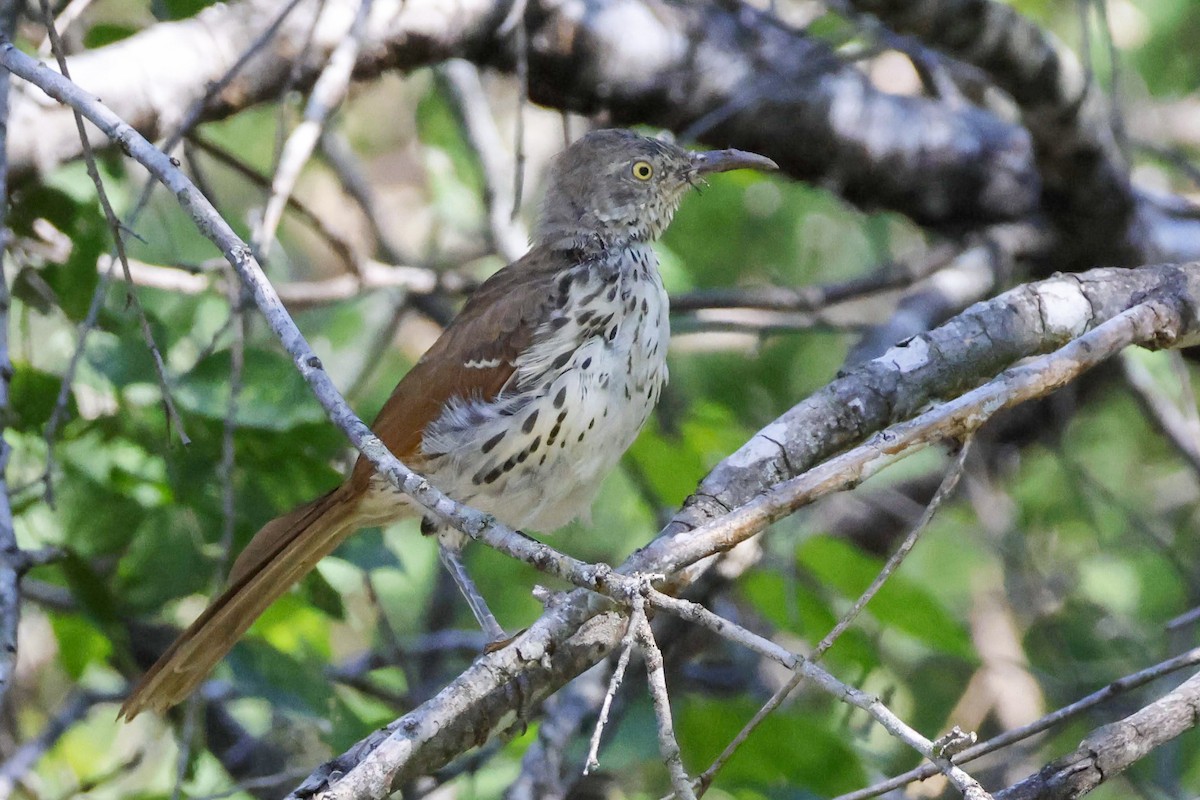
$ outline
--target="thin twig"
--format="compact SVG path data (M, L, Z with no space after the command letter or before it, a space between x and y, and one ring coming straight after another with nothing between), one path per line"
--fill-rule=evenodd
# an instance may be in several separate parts
M16 540L6 474L11 450L7 437L0 435L0 709L5 709L15 672L20 614L21 551ZM7 73L0 77L0 420L10 420L10 383L13 373L9 352L8 330L11 301L10 291L2 267L11 239L7 216L9 202L7 153L9 98L11 79ZM16 0L3 0L0 4L0 37L8 38L15 29L18 12Z
M381 222L372 185L354 152L338 130L326 127L319 140L322 156L335 173L343 189L355 202L365 217L375 241L387 259L393 263L417 263L418 259L402 250Z
M243 386L246 336L246 321L242 298L242 286L234 279L229 285L230 322L232 337L229 350L230 356L229 398L223 423L221 465L222 513L222 533L219 545L219 560L216 574L223 581L229 567L234 540L236 517L236 498L234 476L236 464L235 438L240 396Z
M603 701L613 665L610 660L602 660L576 677L566 686L546 699L542 705L543 714L537 729L536 738L526 750L521 759L520 773L509 785L503 795L504 800L539 800L565 797L568 793L568 787L576 783L575 770L563 768L566 752L579 731L583 729L586 721L593 716L595 708Z
M71 0L67 5L51 23L57 32L61 36L72 23L81 16L94 0ZM51 54L53 45L51 36L48 31L39 46L37 52L39 58L45 58Z
M868 602L874 597L911 551L945 498L953 491L962 475L965 461L972 439L968 438L963 443L934 495L926 506L920 518L868 587L816 647L811 657L812 662L819 660L849 627ZM713 783L718 773L752 733L805 679L804 672L795 672L752 717L703 773L698 778L699 794L703 795Z
M43 437L47 446L47 463L41 479L47 506L54 507L54 500L52 479L54 469L53 444L58 429L65 418L70 392L89 337L96 324L116 261L115 257L110 260L108 268L103 269L83 321L78 327L74 350L60 381L59 392L53 409L44 429ZM207 86L205 92L190 105L172 134L161 145L164 152L169 153L177 146L187 132L194 128L211 100L226 89L251 59L276 36L289 15L303 0L288 0L263 31L218 80ZM127 216L126 228L132 229L148 203L157 181L152 175L145 181L137 201Z
M168 425L173 428L181 443L185 445L191 444L180 415L174 404L169 378L161 352L156 342L147 316L136 293L131 287L127 293L127 299L137 316L143 339L152 357ZM127 278L129 271L124 242L125 229L113 209L96 165L93 150L84 125L84 118L78 110L72 109L81 144L87 173L96 188L97 197L112 235L114 248ZM66 56L57 32L48 0L41 0L42 11L46 21L48 34L60 70L64 77L70 78Z
M465 137L478 161L483 180L483 194L488 223L488 237L493 248L507 261L512 262L521 257L528 248L528 233L518 219L516 194L506 184L505 178L507 157L504 152L503 142L494 120L477 68L469 62L461 59L452 59L438 68L446 94L457 115Z
M682 754L674 731L671 711L665 676L664 660L644 611L644 601L639 595L631 598L633 604L630 620L645 663L650 694L654 704L661 757L668 770L678 800L697 800L682 761Z
M291 195L302 168L311 156L329 115L344 99L365 31L373 0L360 0L356 14L348 32L330 55L328 63L315 83L306 106L303 120L290 134L282 151L262 220L253 238L263 258L267 257L287 199Z
M816 647L812 656L814 660L821 658L844 632L848 629L854 620L908 556L944 501L956 488L962 476L966 458L973 440L969 435L961 444L941 483L917 522L864 592Z
M620 688L634 647L637 628L635 616L639 614L644 618L644 605L631 607L627 628L621 643L621 652L609 683L590 741L589 748L582 774L586 775L599 767L599 749L604 728L607 724L612 702Z
M104 302L108 285L114 273L117 263L115 258L108 262L107 268L101 269L97 285L93 293L84 319L77 332L75 345L60 383L54 406L43 430L43 439L46 451L46 462L41 478L43 485L43 498L48 507L53 508L55 504L53 484L53 474L55 466L54 442L59 426L65 421L75 375L85 352L86 339L95 326Z
M44 428L44 438L47 444L47 465L42 478L47 505L53 507L54 500L52 484L53 462L53 440L66 414L68 400L78 366L81 362L87 340L97 321L116 259L112 258L107 269L103 270L92 296L87 313L77 332L75 348L60 382L60 388L53 411ZM261 33L218 80L207 86L205 92L190 105L172 134L162 144L163 152L170 153L196 124L210 101L227 88L251 59L276 36L286 19L303 0L288 0ZM131 230L147 205L157 181L150 176L144 184L137 201L127 217L125 226Z
M329 226L324 219L301 200L290 193L285 199L286 207L301 217L314 233L321 237L350 271L360 271L360 258L351 244L347 239ZM257 186L269 189L272 181L247 162L225 148L196 133L191 133L186 141Z
M254 789L270 789L302 777L309 771L305 768L297 769L293 768L273 774L248 779L240 782L226 790L212 794L192 796L187 800L225 800L233 795L245 792L253 793Z
M947 245L936 247L913 263L897 262L882 265L869 274L840 282L800 287L776 286L697 290L671 297L671 309L673 313L717 309L755 309L785 312L818 312L831 306L888 291L905 288L951 264L962 251L957 247Z
M1193 416L1189 418L1167 395L1158 385L1151 373L1135 354L1126 352L1121 355L1121 366L1126 380L1136 399L1154 425L1189 466L1196 475L1200 477L1200 430L1194 422L1194 400L1191 407Z
M970 747L955 755L952 760L956 763L966 763L1052 728L1116 697L1147 684L1175 671L1200 664L1200 647L1113 681L1101 689L1038 719L1031 723L1009 731ZM937 768L926 764L907 772L858 791L839 796L834 800L867 800L894 790L914 781L923 780L937 773Z
M527 0L515 0L506 19L498 28L497 35L502 38L511 31L515 32L514 43L516 62L516 79L518 92L514 138L514 166L511 219L516 220L523 198L525 163L525 111L529 101L529 74L528 33L525 17Z
M445 294L453 296L470 293L477 285L477 281L467 275L452 271L442 273L418 267L391 265L368 259L364 260L361 275L345 274L329 279L281 284L277 293L286 307L294 309L317 307L355 298L366 292L390 289L398 289L413 295ZM130 260L130 276L136 285L189 295L211 291L216 271L204 270L200 272ZM102 275L114 264L101 257L97 265Z
M183 723L178 734L179 746L176 758L175 772L171 796L171 800L180 800L183 796L183 785L186 777L196 733L196 729L199 718L202 697L200 693L195 693L187 699L183 709L184 713Z

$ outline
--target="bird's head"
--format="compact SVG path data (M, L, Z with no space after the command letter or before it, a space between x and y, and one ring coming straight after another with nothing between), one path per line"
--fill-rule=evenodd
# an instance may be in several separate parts
M778 169L770 158L737 150L692 152L665 141L646 137L628 130L608 129L590 132L560 153L552 164L540 221L535 236L538 243L565 249L619 246L656 239L668 226L685 192L702 183L705 174L745 168L764 170Z

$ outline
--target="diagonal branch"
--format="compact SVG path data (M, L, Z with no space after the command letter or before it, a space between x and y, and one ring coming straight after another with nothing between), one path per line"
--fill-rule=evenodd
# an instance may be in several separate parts
M1113 778L1158 747L1196 726L1200 713L1200 674L1196 674L1158 700L1123 719L1097 729L1084 739L1076 751L1048 765L1037 773L997 794L997 800L1064 800L1081 796Z

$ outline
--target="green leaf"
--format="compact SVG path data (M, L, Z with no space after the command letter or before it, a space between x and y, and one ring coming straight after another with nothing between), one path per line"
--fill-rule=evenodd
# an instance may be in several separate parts
M247 638L234 648L228 659L236 683L243 694L265 698L274 706L315 717L324 717L332 691L319 666L298 660L261 641Z
M378 568L389 567L403 570L403 566L392 550L385 543L381 528L376 527L361 530L348 538L337 548L333 555L352 564L365 572Z
M108 583L93 570L90 565L75 553L68 551L59 563L72 595L89 618L95 621L111 636L115 630L122 627L121 619L117 611L117 603Z
M61 383L59 376L41 370L19 361L13 363L14 371L10 386L10 399L15 418L10 424L18 430L32 431L40 431L49 419L55 406ZM73 396L68 392L67 401L67 418L74 416L77 411Z
M668 505L677 505L694 489L697 483L712 466L743 443L750 434L725 407L711 402L696 402L689 405L677 432L664 431L661 415L654 416L630 449L626 457L636 462L641 473L657 495Z
M143 518L144 509L136 499L116 493L110 485L101 484L69 463L63 463L64 479L56 487L65 544L81 557L87 558L110 554L123 549L129 541Z
M296 372L291 361L273 352L253 348L246 351L243 378L244 387L238 403L237 424L241 427L265 430L284 431L299 425L324 420L324 413L301 376ZM226 350L204 359L178 381L175 387L174 399L182 411L223 421L227 413L229 398L230 355Z
M71 247L64 262L46 262L38 271L38 277L54 294L55 300L71 321L81 321L85 316L98 281L97 260L108 247L109 233L103 219L96 211L94 189L80 184L77 192L70 194L60 188L41 185L22 191L14 198L11 225L17 235L37 236L33 229L35 220L43 219L70 239ZM36 291L29 287L18 287L18 297L27 297ZM56 179L65 169L55 173Z
M182 509L162 508L146 515L121 559L118 571L118 593L129 610L141 613L151 613L172 599L198 592L206 592L211 580L212 570L201 554L197 553L194 528L195 516Z
M112 645L108 637L83 617L73 614L50 614L50 621L58 643L58 655L59 661L70 678L77 682L92 663L102 664L106 662L112 650Z
M837 623L837 616L820 595L801 582L786 582L780 573L756 570L739 581L739 587L756 610L779 629L793 631L814 645L826 636ZM842 634L825 657L825 661L841 674L844 667L855 666L859 675L865 675L878 666L879 658L875 645L862 630L851 627Z
M157 383L153 358L140 336L130 330L129 335L119 336L103 331L94 331L89 338L85 355L88 365L118 387L141 383ZM111 321L111 315L105 314L106 322Z
M301 591L306 600L315 608L335 619L345 620L345 608L340 594L319 571L315 570L303 581Z
M901 574L893 574L865 610L885 626L904 632L933 649L970 659L975 655L963 622L951 615L931 593L921 586L908 580ZM828 585L840 591L850 600L857 599L883 567L884 561L868 556L842 540L825 536L816 536L804 543L798 550L798 563Z
M720 774L720 786L726 789L742 786L771 789L771 794L786 787L803 787L827 796L841 794L865 784L865 774L856 752L846 744L847 734L830 718L807 707L801 711L779 711L766 718L747 743L737 751ZM681 742L689 763L699 770L711 763L757 709L756 705L743 701L726 702L694 699L676 710Z
M84 35L84 44L87 49L92 49L109 45L133 35L138 31L135 27L119 24L99 22L89 26Z
M195 16L200 11L213 4L218 0L157 0L159 8L165 11L166 18L173 20L180 20Z

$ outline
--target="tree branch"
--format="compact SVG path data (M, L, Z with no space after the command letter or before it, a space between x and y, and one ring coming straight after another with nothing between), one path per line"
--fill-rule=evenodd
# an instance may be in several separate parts
M1079 797L1113 778L1157 748L1195 726L1200 718L1200 674L1196 674L1167 695L1123 719L1097 729L1084 739L1076 751L1051 763L1037 773L997 794L997 800L1065 800Z
M917 219L940 224L1010 219L1027 215L1036 209L1039 186L1028 136L1022 129L979 109L883 93L821 43L749 7L669 3L662 0L530 1L524 14L529 36L530 93L534 101L563 109L607 113L615 122L642 122L697 134L703 141L770 154L791 175L835 187L852 201L902 210ZM247 0L206 9L194 19L156 25L115 44L72 57L72 74L142 134L153 138L243 51L275 6L267 0ZM372 9L355 69L356 78L370 77L385 69L414 69L456 56L509 70L517 67L511 44L499 30L510 5L502 0L410 0L379 0ZM206 118L215 119L277 96L312 18L298 12L285 21L278 36L258 52L242 75L207 107ZM14 142L13 169L43 171L80 153L66 126L70 116L24 96L14 109L19 136ZM306 61L297 65L300 85L312 84L358 7L350 0L327 0ZM651 47L631 46L630 30Z

